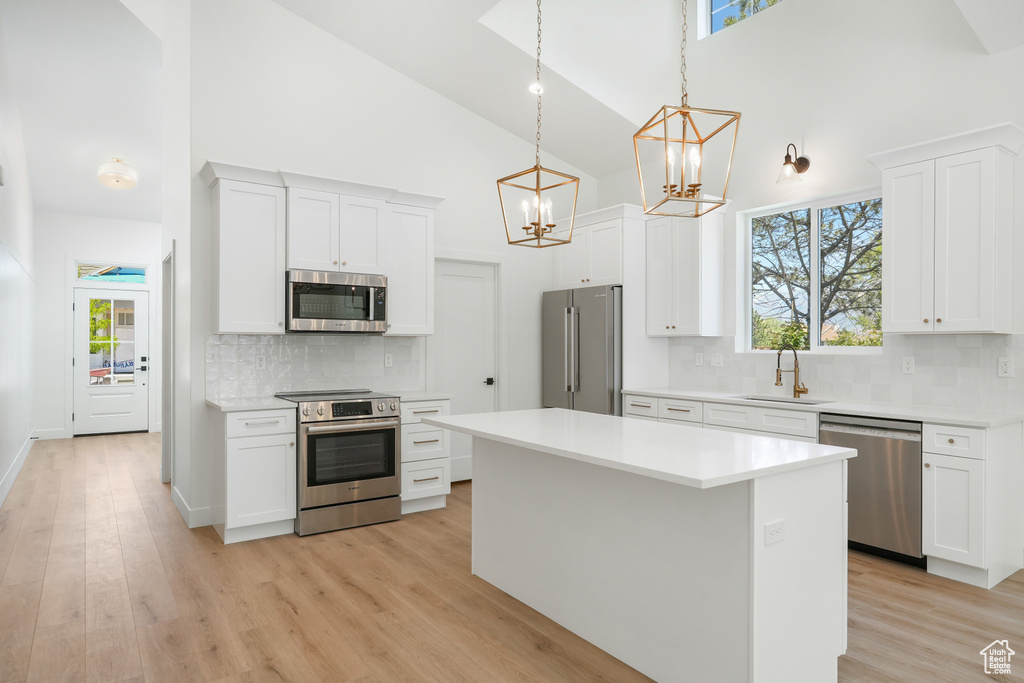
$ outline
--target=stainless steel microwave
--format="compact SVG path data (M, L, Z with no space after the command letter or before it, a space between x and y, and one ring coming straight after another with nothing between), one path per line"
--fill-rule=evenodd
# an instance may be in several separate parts
M383 334L387 328L387 277L378 275L297 270L288 270L286 280L286 330L290 332L358 333Z

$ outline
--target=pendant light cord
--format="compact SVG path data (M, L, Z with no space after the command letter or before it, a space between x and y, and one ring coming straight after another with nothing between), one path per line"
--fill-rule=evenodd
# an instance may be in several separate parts
M536 74L536 82L539 86L541 82L540 74L541 66L541 22L542 18L541 11L541 0L537 0L537 41ZM536 145L535 160L538 167L540 166L540 161L539 152L541 137L541 124L542 92L537 92L537 122Z
M682 0L682 31L681 48L680 52L681 56L681 98L682 106L686 107L688 98L686 86L687 85L686 74L686 60L685 51L687 40L688 27L687 20L687 0Z

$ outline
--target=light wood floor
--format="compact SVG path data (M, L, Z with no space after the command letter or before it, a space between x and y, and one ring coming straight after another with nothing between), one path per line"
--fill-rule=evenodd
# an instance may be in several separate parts
M470 574L470 483L455 484L447 509L407 516L398 522L303 538L292 535L224 546L210 527L188 530L170 501L169 488L158 481L159 441L156 435L123 435L36 443L0 514L0 681L356 681L363 683L402 681L648 681L645 677ZM994 639L1007 639L1022 652L1020 671L1024 671L1024 571L988 592L878 559L850 553L850 652L840 660L840 681L1000 681L983 673L979 650Z

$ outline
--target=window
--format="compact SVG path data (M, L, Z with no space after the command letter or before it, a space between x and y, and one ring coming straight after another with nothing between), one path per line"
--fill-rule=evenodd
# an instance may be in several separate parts
M124 283L133 283L144 284L146 280L146 273L144 267L122 265L101 264L78 262L77 267L78 279L82 280Z
M711 34L719 31L780 2L782 0L706 0L710 18L709 25Z
M768 214L755 214L749 220L749 248L750 297L748 309L750 349L778 349L784 346L805 350L817 350L823 347L877 347L882 345L881 321L882 203L879 197L853 198L837 203L833 200L807 204Z

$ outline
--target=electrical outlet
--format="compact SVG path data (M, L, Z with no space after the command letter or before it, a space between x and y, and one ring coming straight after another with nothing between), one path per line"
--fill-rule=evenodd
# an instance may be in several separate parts
M393 367L393 354L389 353L384 353L384 367L387 368Z
M913 356L904 356L902 359L902 374L915 374L915 360Z
M765 524L765 546L781 542L785 539L785 519L771 522Z
M256 360L256 370L266 370L266 355L256 355L255 362Z
M695 355L695 366L704 366L704 354L701 352L697 352Z
M998 358L997 376L1008 378L1013 378L1013 358Z
M723 355L722 353L711 353L711 367L720 367L724 366Z

